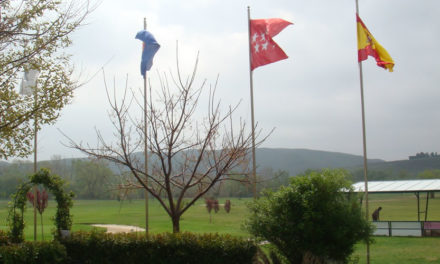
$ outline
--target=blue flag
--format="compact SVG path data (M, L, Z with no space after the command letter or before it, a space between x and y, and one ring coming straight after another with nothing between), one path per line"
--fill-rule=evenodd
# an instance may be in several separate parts
M156 53L160 47L160 46L154 37L151 33L145 30L142 30L137 33L135 38L140 40L143 41L143 47L141 63L140 70L141 68L141 73L145 78L146 71L150 70L152 66L153 62L153 58Z

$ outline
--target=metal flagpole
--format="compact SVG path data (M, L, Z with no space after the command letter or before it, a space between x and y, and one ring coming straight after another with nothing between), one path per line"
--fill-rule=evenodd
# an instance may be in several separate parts
M367 166L367 158L366 135L365 114L364 97L363 80L363 76L362 61L357 62L359 66L360 82L361 101L362 115L362 121L363 143L363 151L364 171L365 193L365 207L366 219L368 222L369 218L369 214L368 191L368 180L367 171L368 173ZM367 264L371 263L370 262L370 251L369 242L367 242L367 255L366 253L367 260ZM359 17L359 9L358 0L356 0L356 13Z
M148 186L148 150L147 139L148 141L147 134L147 72L146 70L144 77L144 159L145 181L145 185ZM148 235L149 229L149 220L148 222L149 214L149 208L148 203L149 201L148 192L149 191L145 190L145 225L146 235ZM144 18L144 30L148 29L147 28L147 25L146 18Z
M249 38L248 36L249 48L249 60L250 82L250 88L251 110L251 114L252 136L252 177L253 185L252 184L254 200L255 199L257 198L256 180L257 182L256 175L256 169L255 136L254 108L253 93L253 72L251 68L252 63L251 52L251 40L250 42L251 36L250 37L251 28L250 9L249 5L247 9L248 13L248 32Z
M37 132L38 134L37 127L37 122L38 122L37 118L37 114L35 112L34 117L34 158L33 171L35 175L37 172ZM34 221L34 241L38 240L37 239L37 208L36 210L37 204L37 186L34 186L34 191L33 189L34 195L33 205ZM37 97L38 95L37 90L36 83L35 81L34 94L34 107L36 110L37 106Z

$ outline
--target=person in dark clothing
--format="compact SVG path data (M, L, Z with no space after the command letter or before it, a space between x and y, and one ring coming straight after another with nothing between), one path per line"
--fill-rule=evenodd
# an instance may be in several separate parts
M380 212L382 209L382 207L379 207L373 212L372 217L373 221L379 221L379 216Z

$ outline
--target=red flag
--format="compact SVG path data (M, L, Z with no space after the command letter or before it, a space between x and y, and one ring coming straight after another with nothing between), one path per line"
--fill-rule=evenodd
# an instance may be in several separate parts
M288 58L288 57L272 38L280 32L286 27L293 23L277 18L272 18L270 19L258 19L250 20L250 36L249 43L250 41L251 63L251 71L258 67Z

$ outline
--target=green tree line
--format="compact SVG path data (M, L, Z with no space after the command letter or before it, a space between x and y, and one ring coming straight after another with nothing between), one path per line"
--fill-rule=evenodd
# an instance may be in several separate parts
M55 156L49 161L39 162L38 166L48 168L54 173L60 175L68 184L68 190L73 191L78 199L130 199L143 198L144 192L141 190L121 190L119 187L125 178L124 172L104 161L93 160L89 159L63 159L60 157ZM28 175L32 174L33 164L28 161L15 161L8 163L4 163L0 168L0 199L8 199L11 194L15 192L16 188L19 184L27 179ZM233 197L244 198L253 196L252 187L249 183L240 181L241 177L237 175L236 180L230 180L219 183L206 195L210 197ZM270 168L264 168L259 172L257 181L257 192L259 193L265 189L276 191L282 186L288 186L290 179L295 175L291 175L286 170L274 170ZM416 179L440 179L440 169L427 169L413 176L413 174L403 170L397 172L393 170L370 170L368 174L369 180L393 180ZM363 181L363 170L357 169L350 172L350 181L355 182ZM188 196L193 195L188 192Z
M117 199L120 195L117 189L119 176L110 169L108 165L103 162L84 159L68 160L56 159L51 161L40 162L39 167L49 168L53 173L62 177L67 183L67 189L72 191L76 194L76 198L83 199ZM19 184L27 179L32 172L33 163L27 162L16 162L0 167L0 199L8 199L10 195L14 192ZM129 197L132 198L133 194Z

